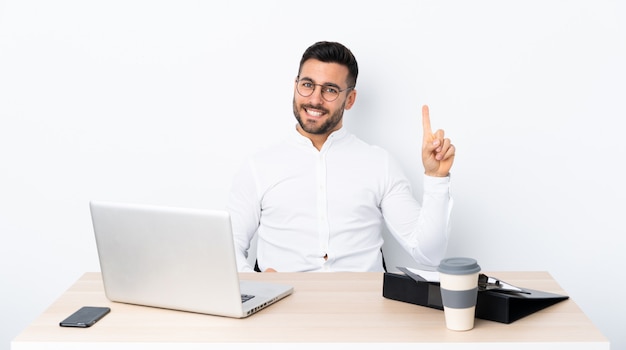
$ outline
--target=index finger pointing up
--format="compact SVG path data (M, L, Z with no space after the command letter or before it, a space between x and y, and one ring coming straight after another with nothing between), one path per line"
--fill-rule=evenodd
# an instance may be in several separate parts
M422 113L423 131L424 135L428 135L428 136L432 135L432 131L430 121L429 112L429 108L427 105L423 105L422 109Z

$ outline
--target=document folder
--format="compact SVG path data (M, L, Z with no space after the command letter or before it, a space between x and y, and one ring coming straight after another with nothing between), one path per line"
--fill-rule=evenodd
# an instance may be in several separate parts
M508 324L564 300L568 299L568 296L528 289L524 289L525 293L500 292L491 290L478 292L478 296L475 314L477 318ZM416 281L407 275L385 272L383 284L383 296L389 299L437 309L443 310L439 282L428 282Z

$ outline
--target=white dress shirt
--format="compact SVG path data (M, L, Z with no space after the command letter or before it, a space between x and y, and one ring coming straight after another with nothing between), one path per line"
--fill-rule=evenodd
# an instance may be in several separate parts
M444 256L447 245L449 220L452 203L449 192L449 177L440 178L424 176L424 192L422 205L414 198L409 182L387 152L379 147L368 145L343 128L331 134L319 152L311 141L294 130L292 137L251 157L234 179L228 205L232 221L238 267L239 271L253 271L246 259L253 235L258 232L257 257L260 269L273 268L279 272L298 271L382 271L383 224L387 225L390 232L418 263L436 267Z

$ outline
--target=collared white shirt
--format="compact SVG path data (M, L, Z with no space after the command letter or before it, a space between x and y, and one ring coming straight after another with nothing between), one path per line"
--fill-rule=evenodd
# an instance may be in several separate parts
M253 235L258 232L257 257L260 269L273 268L279 272L296 271L383 271L381 249L383 243L382 230L385 223L390 232L418 263L435 266L444 256L447 245L449 220L452 203L449 192L449 177L440 178L424 176L424 191L422 205L414 198L409 182L386 150L367 144L343 128L332 133L319 151L313 145L311 141L294 130L290 138L252 156L234 179L228 205L233 227L238 269L245 272L254 270L246 260Z

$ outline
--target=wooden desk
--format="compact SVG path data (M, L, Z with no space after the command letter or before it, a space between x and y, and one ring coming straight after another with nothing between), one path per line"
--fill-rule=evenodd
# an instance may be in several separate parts
M91 272L84 275L11 343L11 350L42 349L143 349L147 347L161 349L197 349L216 348L237 349L254 346L254 349L326 349L330 348L355 349L374 347L381 349L527 349L609 349L609 343L572 300L567 300L508 325L485 320L477 319L473 330L466 332L454 332L446 329L442 311L386 299L382 297L382 273L305 273L241 274L242 279L266 280L287 283L296 287L293 295L246 319L235 319L109 302L104 295L100 273ZM562 294L566 294L547 272L502 272L488 274L519 286ZM91 328L81 329L59 327L59 322L78 308L85 306L110 306L112 312Z

